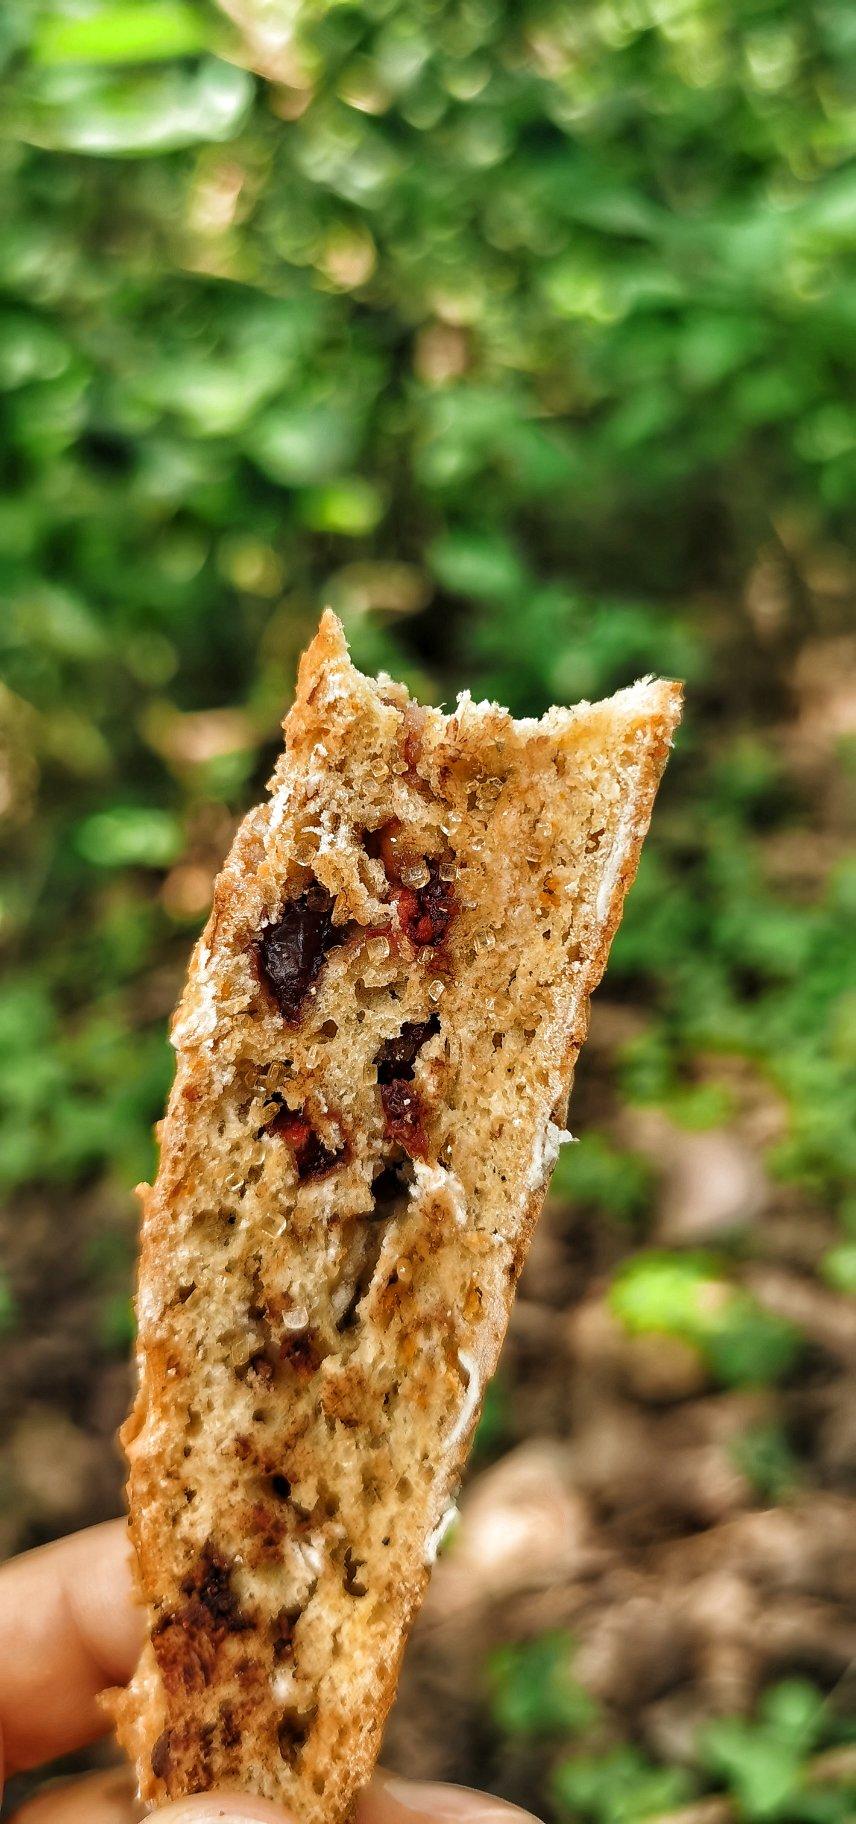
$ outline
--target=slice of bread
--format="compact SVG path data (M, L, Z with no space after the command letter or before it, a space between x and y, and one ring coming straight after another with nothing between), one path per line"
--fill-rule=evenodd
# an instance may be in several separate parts
M681 707L677 684L645 681L607 701L517 722L497 706L461 698L453 715L416 706L401 685L354 670L337 620L328 612L303 661L269 800L245 818L219 880L172 1032L178 1059L154 1189L145 1188L138 1298L140 1394L123 1436L130 1464L130 1518L150 1636L131 1686L112 1700L122 1742L136 1761L143 1798L157 1802L216 1786L242 1787L284 1803L302 1824L339 1824L372 1770L406 1635L452 1504L485 1387L497 1361L515 1285L561 1140L573 1069Z

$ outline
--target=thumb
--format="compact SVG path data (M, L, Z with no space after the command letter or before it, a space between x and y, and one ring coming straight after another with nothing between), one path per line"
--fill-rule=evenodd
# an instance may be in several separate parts
M462 1786L397 1778L378 1770L370 1787L360 1796L357 1815L358 1824L539 1824L533 1815L493 1795Z
M149 1824L294 1824L292 1816L280 1807L262 1798L238 1792L220 1791L207 1793L173 1802L153 1813Z

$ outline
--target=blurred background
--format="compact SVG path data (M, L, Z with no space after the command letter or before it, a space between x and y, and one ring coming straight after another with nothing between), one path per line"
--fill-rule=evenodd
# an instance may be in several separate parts
M856 1398L856 1184L853 798L856 634L846 520L856 478L851 355L856 327L852 145L856 15L844 0L225 0L221 11L190 0L4 0L0 24L0 553L0 812L8 846L2 889L0 1328L0 1541L8 1554L119 1510L122 1471L113 1436L128 1401L136 1181L154 1169L152 1130L171 1077L165 1027L233 825L268 777L299 651L327 601L343 616L358 664L391 669L434 703L467 686L524 712L609 691L649 670L684 676L689 707L577 1078L572 1125L480 1428L458 1528L444 1551L408 1657L386 1757L403 1771L484 1785L558 1821L842 1824L856 1812Z

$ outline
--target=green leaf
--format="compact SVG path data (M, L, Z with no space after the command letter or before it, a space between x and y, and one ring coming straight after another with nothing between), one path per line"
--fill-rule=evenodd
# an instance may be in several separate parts
M630 1333L670 1333L697 1347L725 1385L755 1385L773 1381L792 1367L802 1343L798 1330L784 1320L762 1309L746 1290L728 1281L711 1257L702 1254L651 1252L634 1256L616 1275L609 1294L611 1308Z
M114 63L162 60L196 54L211 47L212 29L199 10L181 0L136 0L133 4L103 4L77 15L55 12L39 19L31 53L38 64L51 65L73 62Z
M840 1243L828 1250L823 1257L822 1266L823 1276L835 1290L847 1295L856 1295L856 1240Z
M90 864L107 869L140 866L158 868L166 867L179 856L183 846L183 833L177 820L166 811L153 807L128 806L115 807L92 815L79 826L76 839L78 851Z
M625 1223L631 1223L643 1214L651 1192L652 1176L648 1163L641 1157L615 1147L602 1135L590 1131L573 1144L561 1150L551 1183L551 1195L565 1198L574 1205L588 1205L605 1210Z
M738 1719L723 1719L711 1723L703 1734L703 1751L706 1762L712 1770L724 1776L737 1797L742 1811L748 1819L761 1821L786 1816L788 1804L799 1784L800 1754L787 1744Z
M125 1294L116 1294L104 1299L100 1308L98 1320L98 1334L102 1347L112 1354L126 1355L132 1347L136 1329L134 1308L131 1299Z
M280 484L300 487L324 482L338 473L359 452L360 430L354 415L341 406L320 402L316 404L296 405L290 409L272 409L255 423L246 439L247 451L259 467Z
M496 599L515 598L526 588L526 573L523 563L509 540L500 533L450 532L434 541L429 551L430 566L443 587L458 594L489 602Z
M553 1776L553 1786L560 1813L575 1818L593 1819L598 1824L637 1824L638 1820L674 1810L692 1796L691 1778L681 1768L659 1768L652 1766L638 1750L630 1746L621 1746L601 1756L576 1756L560 1763Z
M253 78L245 71L210 57L202 59L196 67L118 75L76 65L42 69L37 81L23 87L15 123L19 136L33 146L100 157L151 156L195 144L229 140L239 131L253 97Z
M570 1672L575 1643L569 1634L557 1632L543 1635L526 1643L512 1644L498 1649L489 1658L487 1671L493 1717L498 1727L508 1734L530 1736L581 1732L595 1718L596 1704Z
M301 502L301 517L304 523L315 530L350 537L364 536L375 530L383 517L385 504L384 492L377 484L366 478L355 476L335 481L323 488L306 491Z

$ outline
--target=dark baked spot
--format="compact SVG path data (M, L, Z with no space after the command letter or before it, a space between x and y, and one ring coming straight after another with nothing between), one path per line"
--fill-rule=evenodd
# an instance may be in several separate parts
M231 1568L227 1560L209 1542L204 1547L194 1568L183 1580L180 1586L181 1593L203 1610L211 1626L239 1632L252 1624L241 1617L238 1599L231 1585Z
M318 1369L323 1358L323 1350L319 1349L317 1341L312 1332L304 1331L287 1336L280 1345L279 1352L281 1360L286 1363L299 1375L308 1377Z
M402 1172L401 1166L386 1165L372 1182L373 1207L367 1219L371 1221L379 1221L387 1219L396 1205L409 1195L409 1185Z
M160 1780L165 1780L169 1774L171 1763L171 1733L168 1729L163 1731L155 1743L151 1755L151 1768L153 1776Z
M237 1379L248 1382L252 1385L271 1386L274 1381L275 1368L263 1347L253 1353L245 1363L236 1367L234 1371Z
M152 1644L165 1690L171 1697L183 1693L198 1694L206 1688L214 1668L216 1645L204 1629L195 1633L185 1618L165 1617L156 1626L152 1633Z
M273 1655L275 1663L280 1663L292 1657L294 1629L301 1613L300 1606L290 1605L280 1609L273 1622L272 1635Z
M423 1022L405 1022L398 1034L384 1042L374 1060L380 1084L389 1083L396 1079L412 1080L417 1056L423 1045L440 1030L440 1020L435 1014Z
M301 1753L311 1729L314 1717L305 1715L293 1710L283 1713L277 1731L279 1750L284 1761L294 1767L299 1760Z
M228 1636L246 1631L253 1626L252 1621L241 1613L238 1599L232 1587L229 1563L209 1543L203 1549L194 1567L181 1582L180 1593L184 1600L171 1612L163 1616L152 1631L152 1643L166 1690L173 1694L183 1689L188 1692L199 1692L209 1683L220 1646Z
M346 1159L348 1148L344 1145L335 1149L327 1148L303 1111L292 1111L282 1105L264 1131L282 1138L292 1151L299 1181L303 1182L324 1177Z
M329 951L344 941L346 928L333 925L334 898L320 883L314 882L301 895L286 904L279 919L264 930L258 943L257 953L262 974L285 1020L291 1025L297 1022L302 1004L319 975Z
M367 1585L359 1576L364 1567L364 1562L356 1559L350 1546L346 1550L344 1556L344 1568L343 1583L345 1592L357 1598L365 1596L367 1592Z
M221 1735L223 1745L226 1749L237 1747L241 1739L241 1732L232 1707L225 1704L221 1709L220 1715Z

